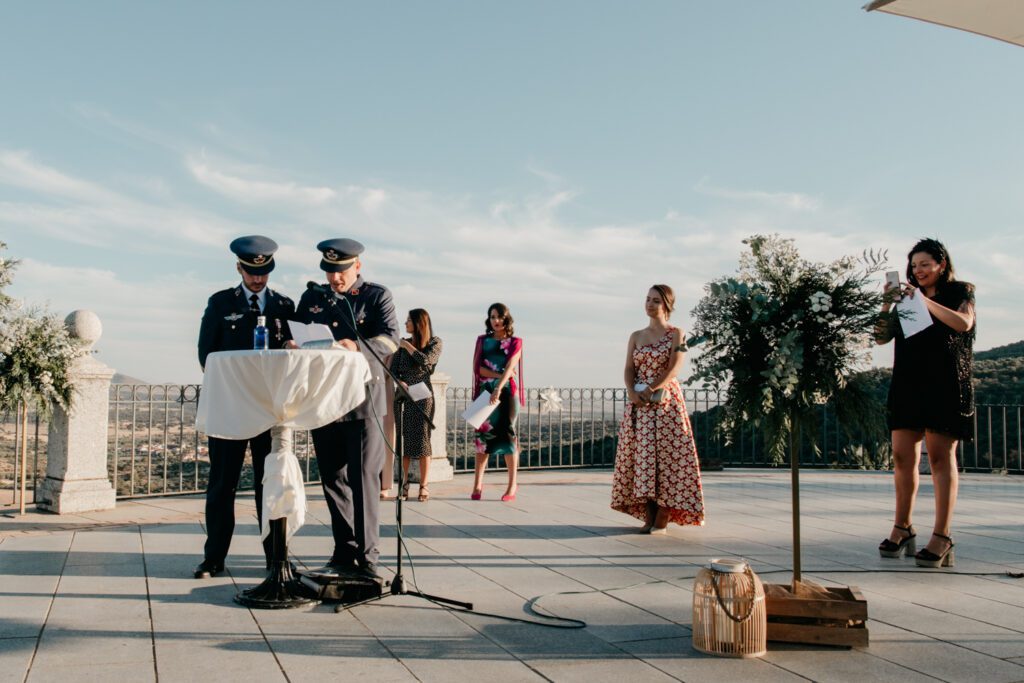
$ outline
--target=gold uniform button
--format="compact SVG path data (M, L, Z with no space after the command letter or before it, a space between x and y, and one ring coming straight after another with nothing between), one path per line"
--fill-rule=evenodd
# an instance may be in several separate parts
M332 324L333 327L337 327L338 326L338 322L336 321L335 320Z
M235 329L236 327L237 326L233 324L231 327L231 329Z

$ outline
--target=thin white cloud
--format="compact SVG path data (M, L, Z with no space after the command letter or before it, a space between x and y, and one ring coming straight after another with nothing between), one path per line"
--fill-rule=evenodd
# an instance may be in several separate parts
M526 165L526 170L531 174L543 180L550 185L555 186L564 184L564 180L562 176L543 167L536 163L531 163Z
M0 229L48 235L62 242L98 247L107 246L129 251L159 248L174 251L186 249L186 245L221 245L229 235L245 234L249 228L200 208L173 203L173 193L165 180L148 176L141 179L144 188L139 196L115 191L100 183L82 179L35 159L30 152L0 149L0 188L6 187L16 191L27 191L31 199L23 198L23 193L0 203ZM122 182L131 190L133 183L125 181L126 176L121 174ZM141 188L134 184L137 193Z
M109 203L118 199L117 195L94 183L80 180L51 167L34 160L29 152L20 150L0 150L0 183L41 194L68 200L75 200L92 203Z
M694 191L704 195L722 198L738 202L752 202L774 207L796 211L813 212L822 208L822 203L820 199L803 193L793 192L771 192L760 190L741 190L715 186L708 183L706 178L702 178L694 187Z
M372 214L377 213L387 200L388 196L384 190L378 189L371 189L366 191L365 195L360 203L364 211L368 214Z
M284 202L305 205L316 205L328 202L338 196L335 191L327 187L303 186L293 182L278 182L242 177L214 167L208 160L200 156L193 156L186 159L186 167L198 182L223 195L239 202L258 204L271 204Z

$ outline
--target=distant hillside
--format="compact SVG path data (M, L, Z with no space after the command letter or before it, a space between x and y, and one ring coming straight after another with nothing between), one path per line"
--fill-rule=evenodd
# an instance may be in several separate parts
M112 384L127 384L146 385L151 383L140 379L115 372L111 380Z
M1002 403L1019 404L1024 403L1024 356L1008 357L999 357L991 360L981 359L976 355L974 378L977 403L996 404Z
M1015 343L975 353L974 381L977 404L1024 404L1024 340ZM876 368L864 373L864 377L873 388L874 392L884 403L886 399L892 371L887 368Z
M974 382L977 402L987 404L1024 404L1024 340L975 353Z
M1020 357L1024 357L1024 340L998 347L985 351L975 353L975 360L995 360L1005 358Z

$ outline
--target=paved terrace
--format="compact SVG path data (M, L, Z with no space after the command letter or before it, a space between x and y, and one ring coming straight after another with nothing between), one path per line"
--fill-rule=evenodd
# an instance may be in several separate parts
M814 471L802 475L805 577L821 582L859 585L869 601L871 646L857 650L774 645L763 659L737 660L703 656L691 647L691 584L696 569L711 557L734 554L748 558L767 581L786 581L790 558L788 473L734 470L704 475L709 520L705 528L672 528L667 538L631 533L638 524L608 508L611 474L607 471L525 472L516 503L499 503L503 474L495 473L481 503L468 500L469 478L433 485L430 502L405 504L406 531L421 590L469 601L482 610L524 617L525 601L542 594L541 607L588 622L586 630L554 630L446 610L406 595L336 615L331 606L279 611L250 610L232 603L234 593L261 581L263 573L250 493L239 500L240 521L227 575L202 582L190 578L203 544L200 496L122 502L115 511L76 517L0 515L0 681L312 681L365 679L375 681L798 681L1024 681L1024 581L999 575L1024 569L1024 536L1021 525L1024 478L977 475L964 476L956 523L957 563L955 570L915 570L912 560L880 560L875 548L891 520L891 478L886 474ZM322 563L330 550L328 516L318 487L310 487L310 518L291 546L297 561L309 567ZM919 520L931 520L931 487L923 485ZM394 527L384 529L387 563L393 560Z

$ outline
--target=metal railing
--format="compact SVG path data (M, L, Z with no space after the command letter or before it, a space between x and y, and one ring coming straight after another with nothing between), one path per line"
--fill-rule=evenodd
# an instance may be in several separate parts
M119 498L205 491L209 467L205 436L194 428L200 385L114 385L111 390L110 470ZM614 465L618 428L627 400L624 388L563 388L555 390L563 403L561 410L544 413L540 389L528 389L526 405L519 413L520 467L525 469L607 467ZM718 409L726 394L718 390L683 388L702 465L706 467L731 466L754 467L773 466L755 427L745 429L731 445L716 431ZM1023 474L1021 405L978 405L975 441L959 447L960 466L969 471L1000 471ZM884 430L851 438L836 422L833 411L822 406L816 442L805 441L800 451L801 466L822 468L883 469L891 467L889 436ZM446 442L448 455L457 472L472 471L475 459L474 432L460 416L471 401L469 388L452 387L446 393ZM295 433L295 450L308 482L320 481L309 432ZM252 488L252 469L248 461L243 469L240 488ZM496 470L504 468L504 461L491 463Z
M17 454L21 447L16 445L22 441L21 425L16 412L6 413L0 412L0 506L19 504L22 464ZM26 442L27 448L25 486L26 491L25 500L26 504L37 503L36 492L42 480L45 476L48 423L32 406L28 408Z
M552 390L528 389L525 405L520 409L517 428L521 452L520 467L529 469L613 466L617 444L617 431L628 401L624 388L562 388L554 390L561 400L561 410L545 412L541 394ZM473 470L475 458L475 432L460 416L472 401L469 388L455 387L447 390L447 441L448 453L457 472ZM721 404L722 395L718 390L686 389L684 393L689 408L695 419L694 433L698 441L698 452L719 452L722 440L703 427L709 410ZM503 469L504 462L494 464Z
M118 498L138 497L200 492L206 489L209 471L206 435L194 429L201 385L142 385L116 384L110 388L110 427L108 433L108 446L110 473ZM320 481L308 432L296 432L294 447L308 481ZM253 486L252 464L247 460L242 472L239 488L247 489Z
M200 385L120 385L111 386L108 443L110 475L119 498L202 492L206 487L209 468L205 436L194 428ZM518 429L521 447L520 467L532 469L594 467L609 467L614 464L618 426L627 403L624 388L564 388L555 390L562 401L562 410L543 413L540 389L530 389L525 407L520 411ZM960 446L959 463L966 471L993 471L1024 475L1022 413L1021 404L979 405L975 418L976 440ZM756 429L745 429L734 444L729 444L715 431L719 407L726 394L715 390L687 388L683 389L693 425L702 467L731 466L754 467L772 466ZM851 438L836 422L833 411L823 406L815 443L804 442L799 459L804 467L886 469L892 465L888 434L883 431ZM454 387L447 390L446 446L456 472L472 471L475 458L474 431L459 417L470 401L469 388ZM14 414L0 414L0 506L16 503L17 480L14 445L17 427ZM27 502L36 502L35 493L45 476L47 422L30 411L28 437ZM320 480L309 432L295 433L295 449L308 482ZM252 470L246 463L239 488L252 488ZM491 466L503 469L503 459Z

